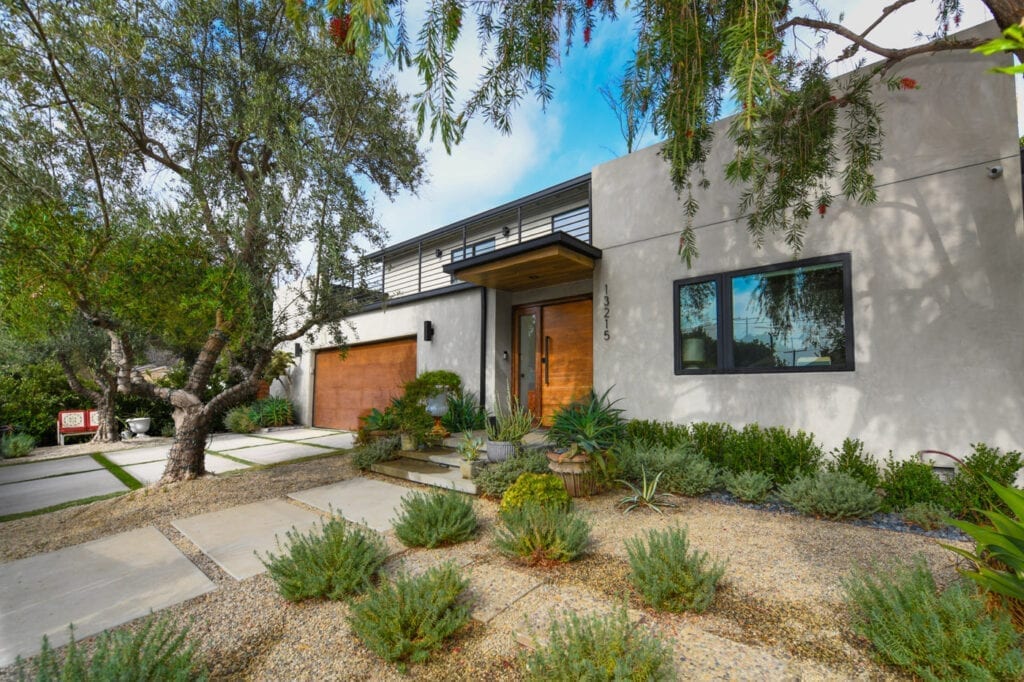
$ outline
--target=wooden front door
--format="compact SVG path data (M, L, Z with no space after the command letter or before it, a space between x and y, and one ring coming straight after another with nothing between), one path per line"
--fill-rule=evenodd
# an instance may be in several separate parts
M519 308L514 311L513 393L546 425L550 424L552 414L559 407L584 396L592 389L593 373L593 316L591 298L558 303L537 305Z

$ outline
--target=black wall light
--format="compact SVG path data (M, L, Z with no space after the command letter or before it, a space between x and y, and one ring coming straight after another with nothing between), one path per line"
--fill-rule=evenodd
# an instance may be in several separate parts
M508 237L510 234L510 227L506 226L502 228L502 233L503 237Z
M443 256L443 250L441 249L436 249L435 253L437 258L442 258Z
M294 351L293 355L296 357L301 357L303 351L302 347L300 343L295 343L294 346Z
M427 320L428 321L424 321L423 332L423 341L432 341L434 334L434 327L431 321Z

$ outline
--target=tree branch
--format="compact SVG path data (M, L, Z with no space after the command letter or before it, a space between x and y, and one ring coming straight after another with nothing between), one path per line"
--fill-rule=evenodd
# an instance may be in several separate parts
M56 354L56 358L64 373L70 387L75 393L87 398L97 405L101 402L103 397L100 393L87 388L80 380L71 364L65 352L60 352Z
M896 62L918 54L965 49L972 49L987 41L980 38L961 40L946 39L908 48L885 48L871 41L840 24L832 22L803 17L795 17L781 25L778 30L783 31L791 27L798 26L819 30L828 31L847 39L859 47L885 58L890 62Z

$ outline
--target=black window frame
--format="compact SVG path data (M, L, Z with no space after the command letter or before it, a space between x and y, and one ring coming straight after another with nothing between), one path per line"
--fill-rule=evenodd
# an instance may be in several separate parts
M450 262L456 262L470 258L475 256L493 252L496 248L496 237L489 237L473 243L469 243L464 247L459 246L451 249L450 256ZM480 246L490 245L490 248L485 250L478 250ZM462 254L456 259L456 253Z
M852 260L850 252L841 253L730 271L677 280L673 281L673 332L674 371L677 376L715 374L773 374L835 372L855 371L852 271ZM766 367L735 367L733 353L733 336L734 328L732 316L733 298L732 280L739 277L813 266L824 264L838 264L842 266L846 361L845 365ZM682 368L682 331L680 327L680 293L683 286L711 282L716 283L717 357L717 368Z

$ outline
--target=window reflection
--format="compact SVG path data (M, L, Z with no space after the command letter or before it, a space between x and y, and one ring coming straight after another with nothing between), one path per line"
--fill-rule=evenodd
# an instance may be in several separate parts
M717 303L718 295L716 281L706 281L680 286L679 297L681 344L680 348L683 369L709 369L717 367L718 361L717 350L718 346Z

